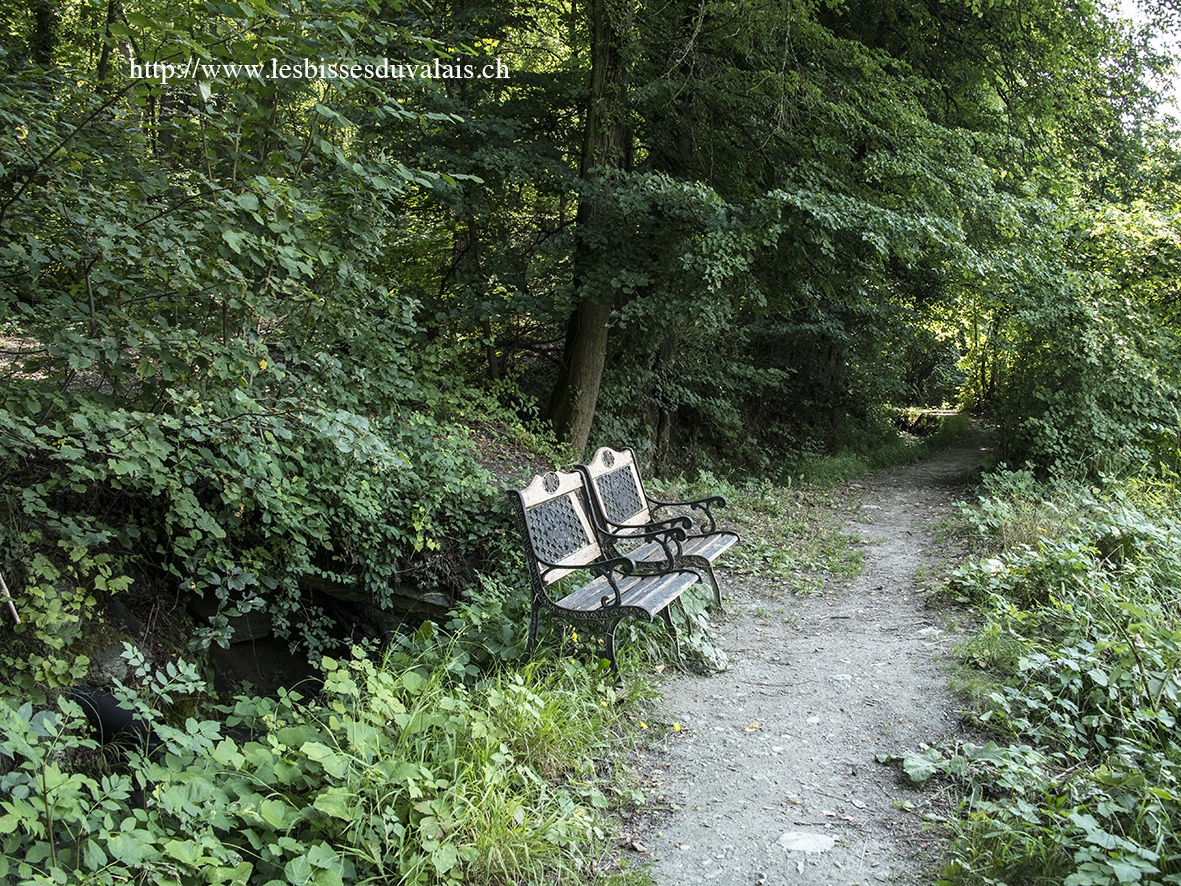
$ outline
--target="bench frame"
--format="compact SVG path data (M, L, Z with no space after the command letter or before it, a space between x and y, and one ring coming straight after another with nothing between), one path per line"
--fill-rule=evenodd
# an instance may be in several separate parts
M645 488L634 451L630 448L619 450L603 447L597 450L590 462L576 468L585 478L595 521L604 537L604 547L610 556L632 556L640 571L664 567L662 553L648 543L648 534L675 526L684 527L685 536L673 555L673 567L694 570L712 587L716 608L722 609L721 590L711 564L719 555L741 540L736 532L719 529L712 509L726 507L725 497L715 495L692 501L664 501L651 498Z
M528 658L537 646L541 613L603 632L606 657L617 676L615 632L622 619L630 617L649 622L660 616L672 636L675 650L680 651L670 612L683 592L701 579L696 570L678 568L676 564L685 530L680 524L627 535L653 545L663 553L660 560L653 556L641 566L631 556L613 554L611 546L624 538L597 525L589 506L585 477L576 472L550 472L536 477L525 489L508 491L524 546L531 587L531 612L526 654ZM583 569L595 576L561 599L555 599L549 588L560 580Z

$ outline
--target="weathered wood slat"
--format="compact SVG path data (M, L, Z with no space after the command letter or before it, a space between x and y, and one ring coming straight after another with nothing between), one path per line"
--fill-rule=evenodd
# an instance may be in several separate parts
M618 581L623 605L637 607L645 610L650 618L655 616L699 579L694 573L686 571L667 574L637 577L626 577ZM555 602L559 607L587 612L609 608L613 604L615 597L614 591L605 577L600 577ZM608 605L602 604L605 598Z
M681 559L692 557L701 557L711 562L738 542L738 537L730 533L719 533L713 536L691 537L681 544ZM649 542L641 545L633 550L627 551L627 555L640 562L660 562L665 555L660 545Z

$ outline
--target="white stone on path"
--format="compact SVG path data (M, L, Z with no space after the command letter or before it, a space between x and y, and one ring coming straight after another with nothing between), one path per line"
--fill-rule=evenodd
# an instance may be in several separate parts
M777 842L780 847L790 852L817 853L827 852L835 846L836 838L827 835L793 831L784 833Z

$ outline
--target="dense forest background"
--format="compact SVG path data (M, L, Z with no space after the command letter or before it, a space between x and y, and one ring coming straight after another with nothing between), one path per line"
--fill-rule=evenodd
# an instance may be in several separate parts
M398 589L462 588L513 550L503 498L485 466L516 446L568 463L600 444L633 445L657 474L703 469L784 479L810 456L871 449L894 436L897 410L912 405L966 406L995 422L1009 463L1091 475L1177 460L1181 164L1172 122L1157 109L1170 64L1149 39L1177 15L1166 3L1144 9L1150 24L1138 27L1092 1L834 0L495 2L34 0L0 8L0 560L30 633L4 667L35 684L68 682L85 672L85 661L62 654L97 601L164 586L213 604L196 640L224 640L228 617L260 611L317 657L331 631L315 588L349 586L384 607ZM415 78L268 76L274 65L302 66L311 63L418 63L431 69ZM263 63L262 77L210 67Z

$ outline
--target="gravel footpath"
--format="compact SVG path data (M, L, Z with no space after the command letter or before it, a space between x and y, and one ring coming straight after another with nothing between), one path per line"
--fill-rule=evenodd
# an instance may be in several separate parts
M862 539L865 569L845 587L816 597L795 597L791 589L719 570L728 608L716 630L731 662L727 672L705 676L673 674L662 685L667 736L646 749L642 764L657 811L632 821L627 852L651 861L650 873L658 886L693 883L749 886L925 883L939 852L937 832L924 830L917 808L925 798L904 783L896 769L877 762L876 756L914 751L956 733L956 705L947 688L949 636L938 613L928 609L915 580L920 567L935 563L933 527L964 496L982 453L982 438L973 435L922 462L876 474L860 484L860 504L844 529Z

